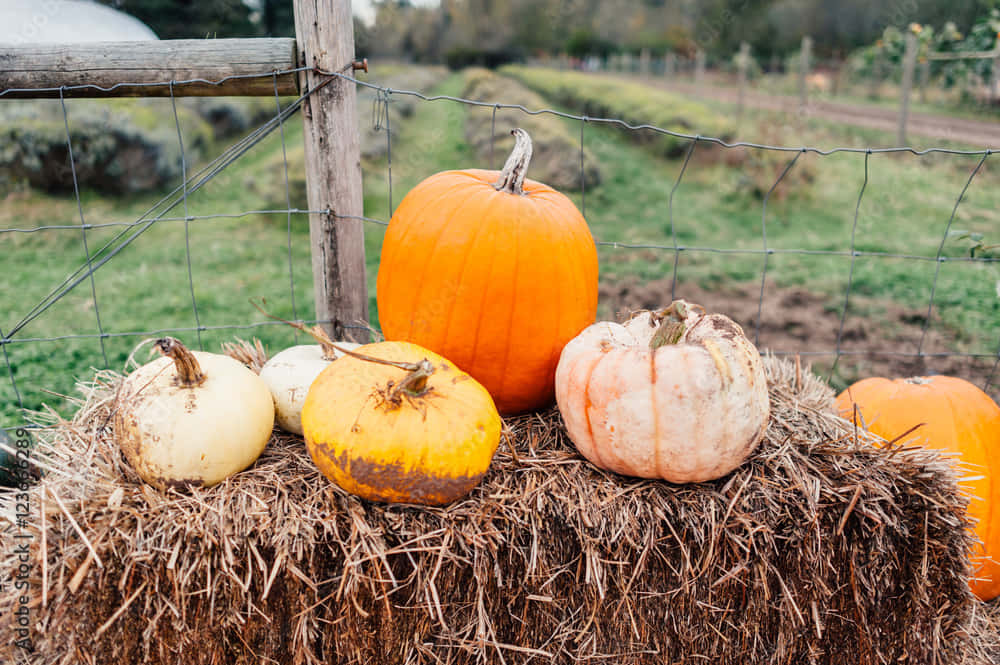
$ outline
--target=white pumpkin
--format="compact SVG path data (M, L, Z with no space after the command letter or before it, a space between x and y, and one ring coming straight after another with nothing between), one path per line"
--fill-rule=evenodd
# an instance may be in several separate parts
M330 346L323 344L293 346L280 352L270 359L261 369L260 377L267 385L273 398L278 426L287 431L302 435L301 411L310 386L319 374L334 360L344 354ZM336 342L337 347L353 350L359 347L359 344L347 342Z
M737 324L721 314L706 314L702 308L680 300L657 312L642 312L624 325L603 321L589 326L563 348L556 373L556 398L570 436L581 454L596 466L629 476L660 478L677 483L698 482L721 477L742 464L762 438L770 415L766 379L759 353Z
M213 485L253 464L265 448L273 429L274 407L268 387L253 371L226 355L190 351L173 337L156 340L156 346L165 356L140 367L124 379L117 398L113 419L114 434L128 462L146 482L159 488Z

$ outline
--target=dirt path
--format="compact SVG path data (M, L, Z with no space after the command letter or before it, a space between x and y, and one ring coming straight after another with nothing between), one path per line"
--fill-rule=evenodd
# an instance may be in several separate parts
M977 148L1000 149L1000 122L992 122L958 118L950 116L910 112L907 133L913 139L910 144L918 148L930 147L944 141L962 143ZM898 110L870 105L860 105L822 100L812 100L805 109L803 113L825 120L896 133L898 121ZM696 97L702 97L735 104L738 100L738 89L710 86L698 86L692 83L652 78L644 78L647 84L679 92ZM746 103L753 108L796 114L800 112L798 97L794 96L763 93L749 90L746 96Z

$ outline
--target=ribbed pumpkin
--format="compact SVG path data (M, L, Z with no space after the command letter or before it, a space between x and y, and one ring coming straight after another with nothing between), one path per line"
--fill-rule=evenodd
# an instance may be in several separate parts
M854 384L838 396L837 403L841 416L849 420L854 419L854 404L858 410L857 424L866 426L870 431L889 441L905 435L903 440L927 447L958 453L964 474L970 478L960 483L971 497L968 514L978 522L974 532L982 542L972 549L973 579L970 584L974 593L985 601L1000 594L1000 540L1000 451L1000 407L980 389L963 379L945 376L930 376L905 379L867 378ZM918 424L913 433L905 434Z
M759 353L737 324L723 314L705 313L702 307L679 300L656 312L640 312L624 325L611 322L596 322L567 344L561 356L556 375L556 397L569 434L580 453L598 467L631 476L664 479L676 483L699 482L721 477L742 464L761 440L768 423L769 401L766 378Z
M487 471L500 439L501 419L487 390L448 360L416 345L404 342L383 342L359 347L325 368L311 385L302 410L302 423L307 449L321 472L347 491L373 501L435 505L445 505L469 493Z
M378 318L387 339L411 341L449 358L489 389L501 413L514 413L546 406L554 399L554 371L563 346L596 318L598 266L595 244L583 216L568 198L542 183L524 179L531 154L530 137L517 128L515 146L502 171L468 170L441 172L425 180L407 194L392 217L383 244L377 284Z

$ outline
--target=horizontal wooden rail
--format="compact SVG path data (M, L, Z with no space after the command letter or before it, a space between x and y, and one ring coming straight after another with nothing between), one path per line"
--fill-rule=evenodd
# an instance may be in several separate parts
M175 96L263 96L275 94L275 78L270 72L289 72L298 66L295 40L290 38L251 38L237 39L176 40L63 44L0 44L0 99L59 97L61 87L64 97L162 97L171 95L171 86ZM294 72L276 76L278 95L297 95L299 90L298 77Z
M992 51L971 52L953 52L931 53L926 57L931 60L951 60L974 59L987 59L1000 58L1000 48Z

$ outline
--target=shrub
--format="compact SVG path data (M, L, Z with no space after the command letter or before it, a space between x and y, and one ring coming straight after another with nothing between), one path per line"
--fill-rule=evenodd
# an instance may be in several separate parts
M74 100L68 104L69 129L77 178L80 186L114 194L136 192L160 187L181 177L181 151L170 102L163 100ZM0 178L8 180L26 180L31 186L51 192L70 192L74 186L61 104L55 100L34 100L21 102L9 102L0 106ZM211 127L191 110L179 104L177 111L184 139L184 145L188 166L195 164L212 137Z

